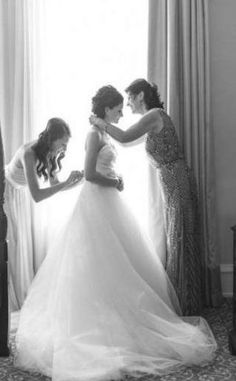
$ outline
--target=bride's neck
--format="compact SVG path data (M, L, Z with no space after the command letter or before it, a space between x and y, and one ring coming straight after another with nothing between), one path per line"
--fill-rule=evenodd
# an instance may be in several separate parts
M110 122L109 118L105 117L103 119L106 123L110 123Z

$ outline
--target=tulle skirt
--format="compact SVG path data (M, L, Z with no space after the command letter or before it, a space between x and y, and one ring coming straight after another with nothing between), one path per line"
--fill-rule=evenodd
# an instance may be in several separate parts
M15 364L25 369L35 370L52 377L55 381L101 381L120 378L124 373L139 377L145 373L161 375L168 373L183 365L204 364L213 358L216 347L216 342L206 321L201 318L181 318L175 311L180 313L177 299L161 263L148 240L142 233L119 192L115 189L85 182L69 222L64 230L54 241L31 286L29 293L21 311L18 330L16 336L16 352Z

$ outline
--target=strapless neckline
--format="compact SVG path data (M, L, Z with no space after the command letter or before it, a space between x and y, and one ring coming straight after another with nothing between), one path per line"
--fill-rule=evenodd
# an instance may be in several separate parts
M105 148L110 147L110 144L109 143L105 143L100 149L99 152L100 152Z
M111 141L109 139L108 141L104 143L104 145L100 148L99 152L103 150L104 148L108 147L112 149L116 149L115 148Z

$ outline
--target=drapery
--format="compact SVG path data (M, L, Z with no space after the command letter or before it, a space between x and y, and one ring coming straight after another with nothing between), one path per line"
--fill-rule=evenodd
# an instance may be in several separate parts
M84 140L89 127L88 118L91 108L91 98L100 86L111 83L121 91L136 77L140 76L146 68L147 57L143 53L146 49L146 27L147 5L146 0L140 1L138 9L135 1L122 1L119 5L116 1L98 0L84 2L60 0L0 0L0 7L0 103L2 130L7 164L20 145L37 138L38 134L45 128L46 122L50 117L57 116L64 118L71 126L72 136L66 158L63 162L63 174L73 169L82 169L84 156ZM76 196L74 190L69 193L65 192L36 205L31 200L29 194L30 216L25 216L31 227L29 235L32 239L32 250L25 254L25 263L31 270L28 279L31 279L39 267L46 253L45 246L49 238L48 225L56 225L65 223L65 215L69 209L68 205ZM120 156L132 155L133 167L127 169L128 179L126 189L129 189L132 176L140 182L130 190L132 204L134 198L132 192L137 198L142 196L143 177L135 155L127 152ZM43 213L44 227L38 223ZM124 125L129 124L128 118L124 118ZM143 207L138 199L138 208ZM124 159L124 168L128 167Z
M12 1L0 1L0 68L0 116L1 120L6 164L8 163L18 148L23 144L35 138L35 132L40 121L40 109L39 105L40 97L40 64L39 60L40 54L41 28L44 0L39 2L32 0ZM20 191L11 189L11 193L7 191L10 187L6 183L5 204L4 209L8 212L13 209L8 222L9 253L10 283L10 304L12 310L19 309L29 286L43 258L44 239L39 239L39 233L43 229L38 220L39 210L38 206L34 205L27 189ZM11 240L11 231L17 231L20 235L25 234L26 236L17 238L17 241ZM16 219L12 226L12 222L14 214ZM22 225L22 219L27 223ZM12 191L15 195L14 201Z
M217 252L215 234L216 234L214 164L214 154L211 118L210 83L209 62L208 19L208 7L207 0L149 0L149 37L148 76L149 80L157 83L167 110L175 124L187 162L194 171L198 186L202 230L203 248L202 254L205 265L205 300L206 304L218 305L221 300L221 289L219 263L219 253ZM155 193L155 187L150 187L152 201L157 203ZM150 176L156 177L153 171Z
M7 164L18 147L23 143L35 137L34 133L38 122L38 118L39 109L38 104L40 97L39 91L40 75L40 71L36 69L36 62L39 67L40 47L40 31L39 26L41 22L42 12L44 5L44 0L39 2L31 0L24 0L18 1L10 0L8 1L1 1L0 10L1 23L0 58L1 62L0 83L1 98L0 102L1 120L6 160Z

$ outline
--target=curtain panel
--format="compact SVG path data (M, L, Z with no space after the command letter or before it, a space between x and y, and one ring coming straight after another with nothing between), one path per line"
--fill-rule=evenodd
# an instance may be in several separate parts
M43 24L44 0L37 1L33 0L1 0L0 5L0 115L2 130L4 151L5 155L5 164L8 164L15 152L21 145L34 139L38 124L40 109L40 91L42 44L41 33L43 33ZM19 283L26 284L30 284L36 272L42 261L42 254L45 244L43 239L38 240L39 233L42 229L39 223L39 207L32 200L27 188L26 194L28 209L24 211L25 204L19 202L19 205L23 210L22 214L27 222L29 227L26 239L30 239L33 243L30 251L24 251L24 258L19 259L17 255L17 250L9 250L9 263L15 263L14 270L14 278L19 279ZM12 294L16 294L19 300L24 299L17 287L12 286ZM13 203L8 203L6 201L4 206L6 213L9 206L14 207ZM21 232L21 225L19 220L18 222L17 231ZM16 302L12 308L16 309L21 307ZM13 284L10 278L9 285ZM12 222L8 220L8 226Z
M149 40L148 63L148 76L149 80L157 83L161 96L165 103L165 107L175 124L186 160L189 165L194 171L198 186L203 244L203 250L202 254L205 265L205 303L216 306L222 301L219 262L219 254L216 247L215 185L214 150L211 115L209 54L208 25L208 7L207 0L149 0ZM152 200L155 199L155 191L152 186L150 190ZM155 176L152 171L151 176Z
M43 15L44 1L24 0L17 1L13 0L1 0L0 5L0 30L1 34L0 41L0 93L1 95L0 106L2 130L6 160L7 164L18 147L23 143L30 140L34 136L35 126L37 123L37 111L38 107L40 70L39 71L41 50L40 35L41 31L39 27Z

